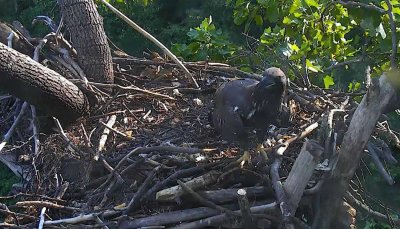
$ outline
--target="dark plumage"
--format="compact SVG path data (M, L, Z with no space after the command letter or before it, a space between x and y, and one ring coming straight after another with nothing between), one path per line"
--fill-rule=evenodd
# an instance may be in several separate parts
M216 92L215 97L215 108L212 116L214 128L221 134L222 139L232 143L238 143L243 150L247 151L249 144L249 130L256 130L257 140L260 145L265 139L268 126L275 122L282 109L282 105L283 99L286 93L287 79L283 71L279 68L271 67L266 70L261 81L250 79L243 79L227 82L220 86Z

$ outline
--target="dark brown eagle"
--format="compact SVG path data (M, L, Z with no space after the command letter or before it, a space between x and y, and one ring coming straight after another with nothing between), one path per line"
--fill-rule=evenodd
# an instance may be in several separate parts
M264 142L269 125L275 123L282 110L282 103L285 95L288 82L287 77L281 69L274 67L270 67L262 74L263 78L259 81L251 79L241 79L223 83L217 90L215 96L215 108L212 116L214 128L221 134L222 139L230 143L238 143L244 154L240 160L242 162L249 161L249 155L248 151L250 145L249 132L256 131L258 145L257 150L261 150L262 143Z

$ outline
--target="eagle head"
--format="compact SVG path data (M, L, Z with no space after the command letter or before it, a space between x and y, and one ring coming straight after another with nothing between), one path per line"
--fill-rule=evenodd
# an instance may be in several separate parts
M254 90L253 97L256 107L260 108L268 106L269 108L276 107L280 110L281 104L286 93L287 88L288 80L284 72L280 68L272 67L267 69L262 73L263 77L257 85Z

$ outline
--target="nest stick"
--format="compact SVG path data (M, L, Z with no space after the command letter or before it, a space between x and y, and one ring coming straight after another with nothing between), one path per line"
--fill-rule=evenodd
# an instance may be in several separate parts
M95 221L97 216L110 217L120 215L121 212L117 211L109 211L109 210L102 213L92 213L84 215L80 215L75 217L62 219L58 220L45 221L44 224L47 225L52 225L64 223L69 224L75 224L87 221Z
M71 150L75 151L76 152L80 152L80 151L77 146L76 146L71 142L66 134L63 129L58 119L54 117L53 118L53 119L55 122L57 126L58 131L60 134L63 140L67 143Z
M24 102L17 117L14 121L12 125L6 134L5 134L3 139L1 143L0 144L0 153L4 147L10 139L15 130L23 115L28 104L27 102Z
M15 206L20 207L34 206L45 207L54 209L58 209L72 211L77 211L80 209L78 208L66 206L61 205L46 201L23 201L21 202L17 202L15 205Z
M143 197L143 199L148 199L153 196L156 192L163 188L168 184L172 182L177 180L178 178L185 177L192 175L198 172L203 171L207 168L209 167L209 165L206 165L202 166L197 166L190 168L186 169L182 169L177 171L165 179L159 182L150 189Z
M379 158L372 144L372 143L369 142L367 145L367 148L373 162L377 168L377 169L380 174L389 185L393 185L394 184L394 180L389 174L386 170L382 162Z
M33 135L34 154L37 155L39 152L40 143L39 138L39 134L38 129L36 123L36 110L35 106L31 105L30 104L32 118L31 123L31 124Z
M125 209L124 214L128 214L135 210L136 208L139 204L143 196L147 190L149 186L156 174L160 167L155 167L147 176L147 177L143 183L133 197L129 203L126 210Z
M243 219L243 228L248 229L254 228L256 227L251 215L250 206L249 202L247 198L247 193L245 189L239 189L237 192L237 197L240 209Z
M228 219L228 215L226 214L221 214L219 215L218 215L192 222L188 223L184 223L170 228L171 229L190 229L203 228L208 227L214 225L221 225ZM253 213L274 212L278 206L276 202L275 202L268 204L259 206L251 207L250 209L252 213ZM240 210L236 210L238 211L233 211L236 213L240 213Z
M99 159L101 151L103 150L106 142L108 138L109 132L110 134L110 129L108 128L104 128L103 135L102 133L101 137L99 141L99 143L94 160L98 161L97 160ZM115 123L116 119L116 115L112 115L109 119L106 125L108 127L112 127Z
M40 218L38 226L38 229L43 229L45 217L46 207L43 207L41 210Z
M289 201L288 197L286 193L280 180L279 172L279 168L281 165L282 161L282 157L280 156L275 159L275 160L271 166L270 173L271 178L272 186L275 192L276 197L278 204L279 204L283 219L284 225L285 223L286 228L293 228L293 223L292 225L291 219L293 215L290 210Z
M110 126L107 124L101 121L100 120L100 124L102 124L105 128L110 130L116 134L121 136L125 139L128 140L132 140L133 138L125 134L120 131L119 131L111 126Z
M227 214L231 216L240 216L240 214L235 213L231 210L220 206L202 197L198 194L186 184L179 180L177 180L177 183L181 186L183 190L189 194L196 200L200 203L208 207L213 208Z
M195 189L201 188L214 183L216 182L218 177L219 177L219 173L215 171L212 171L208 173L198 177L194 178L184 184L190 188ZM156 200L159 201L173 201L175 200L183 194L183 188L179 185L172 187L157 192L156 196Z

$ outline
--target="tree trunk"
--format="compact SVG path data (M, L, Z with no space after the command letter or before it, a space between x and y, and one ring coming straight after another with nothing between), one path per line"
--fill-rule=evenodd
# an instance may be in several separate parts
M0 88L5 91L21 99L26 101L37 108L41 115L57 117L62 123L70 123L88 112L88 102L85 96L79 88L53 70L49 69L38 63L29 57L5 46L4 44L0 43Z
M98 13L93 0L60 0L59 3L61 12L64 18L65 23L70 33L73 47L77 50L78 56L78 62L85 73L89 81L104 83L112 83L114 79L111 53L107 42L107 38L104 30L102 17Z
M381 76L378 82L372 85L368 92L364 97L354 114L348 129L344 137L338 156L337 162L333 169L331 178L326 180L321 191L321 216L317 228L325 229L326 228L335 228L334 221L338 221L334 218L340 216L338 210L343 203L343 197L348 187L349 183L358 167L363 151L374 128L378 119L382 113L382 111L386 109L389 102L396 94L394 89L389 82L389 76L399 77L389 73Z

